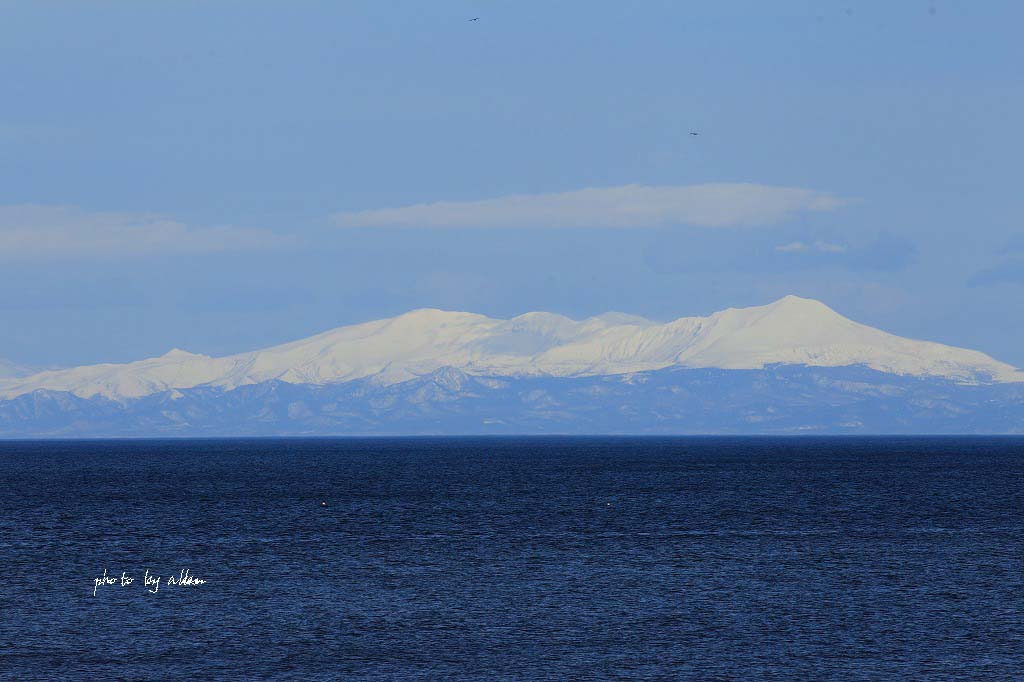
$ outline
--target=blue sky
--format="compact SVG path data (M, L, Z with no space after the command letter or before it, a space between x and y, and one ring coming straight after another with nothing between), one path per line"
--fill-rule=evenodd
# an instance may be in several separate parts
M894 2L376 2L1 3L0 38L0 357L41 365L126 360L161 354L173 346L213 355L251 349L426 305L504 316L542 309L579 317L617 309L660 319L768 302L789 293L818 298L849 317L900 334L979 349L1024 366L1024 196L1019 190L1024 94L1020 3L907 0Z

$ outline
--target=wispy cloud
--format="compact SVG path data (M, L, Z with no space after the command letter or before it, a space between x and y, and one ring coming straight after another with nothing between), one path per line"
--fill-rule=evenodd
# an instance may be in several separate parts
M973 274L967 281L969 287L990 286L1005 284L1024 284L1024 259L1019 254L1024 253L1024 233L1018 233L1011 236L999 249L1000 261Z
M335 214L332 219L335 225L348 228L383 228L406 227L431 228L624 228L686 225L713 228L766 225L779 222L792 215L805 212L834 210L849 202L831 194L810 189L741 183L680 186L652 186L632 185L604 188L592 188L560 193L508 196L478 201L433 203Z
M195 227L159 215L112 212L91 212L76 208L33 205L0 206L0 261L43 260L70 260L99 259L160 254L205 253L270 248L287 243L287 238L270 231L229 226Z
M893 234L881 232L871 237L860 232L850 240L834 241L823 239L805 238L774 246L776 265L787 268L802 267L839 267L860 271L892 272L904 269L912 262L916 254L916 248L914 244Z
M842 253L846 252L848 247L844 245L820 241L811 242L795 241L782 245L776 246L774 251L782 253L804 253L808 252L829 253Z
M1008 241L1006 245L1005 251L1015 253L1020 252L1024 252L1024 233L1019 233L1012 236Z
M1016 259L1004 262L976 273L968 279L968 286L974 287L985 286L992 286L1002 284L1024 284L1024 259L1016 258Z

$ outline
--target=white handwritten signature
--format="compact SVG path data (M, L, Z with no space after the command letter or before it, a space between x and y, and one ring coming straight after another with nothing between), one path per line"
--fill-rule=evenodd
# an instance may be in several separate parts
M100 587L115 586L126 587L135 582L135 578L127 574L127 572L122 572L120 577L109 576L107 569L104 569L102 577L94 578L94 587L93 596L96 596ZM209 581L195 577L191 574L189 569L182 569L177 576L169 575L163 585L168 586L192 587L204 585ZM151 575L147 568L144 572L144 580L143 585L148 593L154 594L158 593L163 577L156 575Z

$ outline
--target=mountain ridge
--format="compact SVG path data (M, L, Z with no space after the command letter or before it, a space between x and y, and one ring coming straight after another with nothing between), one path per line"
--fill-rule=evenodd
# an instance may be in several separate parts
M128 401L118 401L99 396L84 399L65 392L42 390L0 402L0 438L326 436L631 434L635 435L738 434L757 435L1024 434L1024 383L960 385L943 379L891 375L862 367L817 367L775 365L759 370L694 369L677 367L622 375L575 377L492 377L471 375L450 366L401 383L382 385L370 377L341 384L305 385L272 380L225 390L209 386L167 391Z
M623 313L607 313L578 321L555 313L533 312L502 320L474 313L422 308L391 318L336 328L313 336L264 349L215 358L174 348L163 356L120 364L103 364L40 372L27 377L0 379L0 399L10 399L42 389L68 393L85 398L99 395L116 400L130 400L167 391L207 386L226 390L273 380L294 384L329 385L370 378L381 385L397 384L450 366L470 375L502 377L573 377L615 375L671 368L759 369L775 364L827 367L862 366L890 374L941 378L964 383L1012 383L1024 381L1024 373L981 352L899 337L845 318L820 301L790 295L764 306L725 309L705 317L683 317L663 324Z

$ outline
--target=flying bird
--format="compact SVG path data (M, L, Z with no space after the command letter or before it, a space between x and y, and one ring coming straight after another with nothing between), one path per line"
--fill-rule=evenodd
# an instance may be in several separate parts
M475 17L468 20L470 22L474 22L479 20L480 19L479 17Z
M692 132L688 133L692 136L697 136L700 134L697 132L690 131Z

